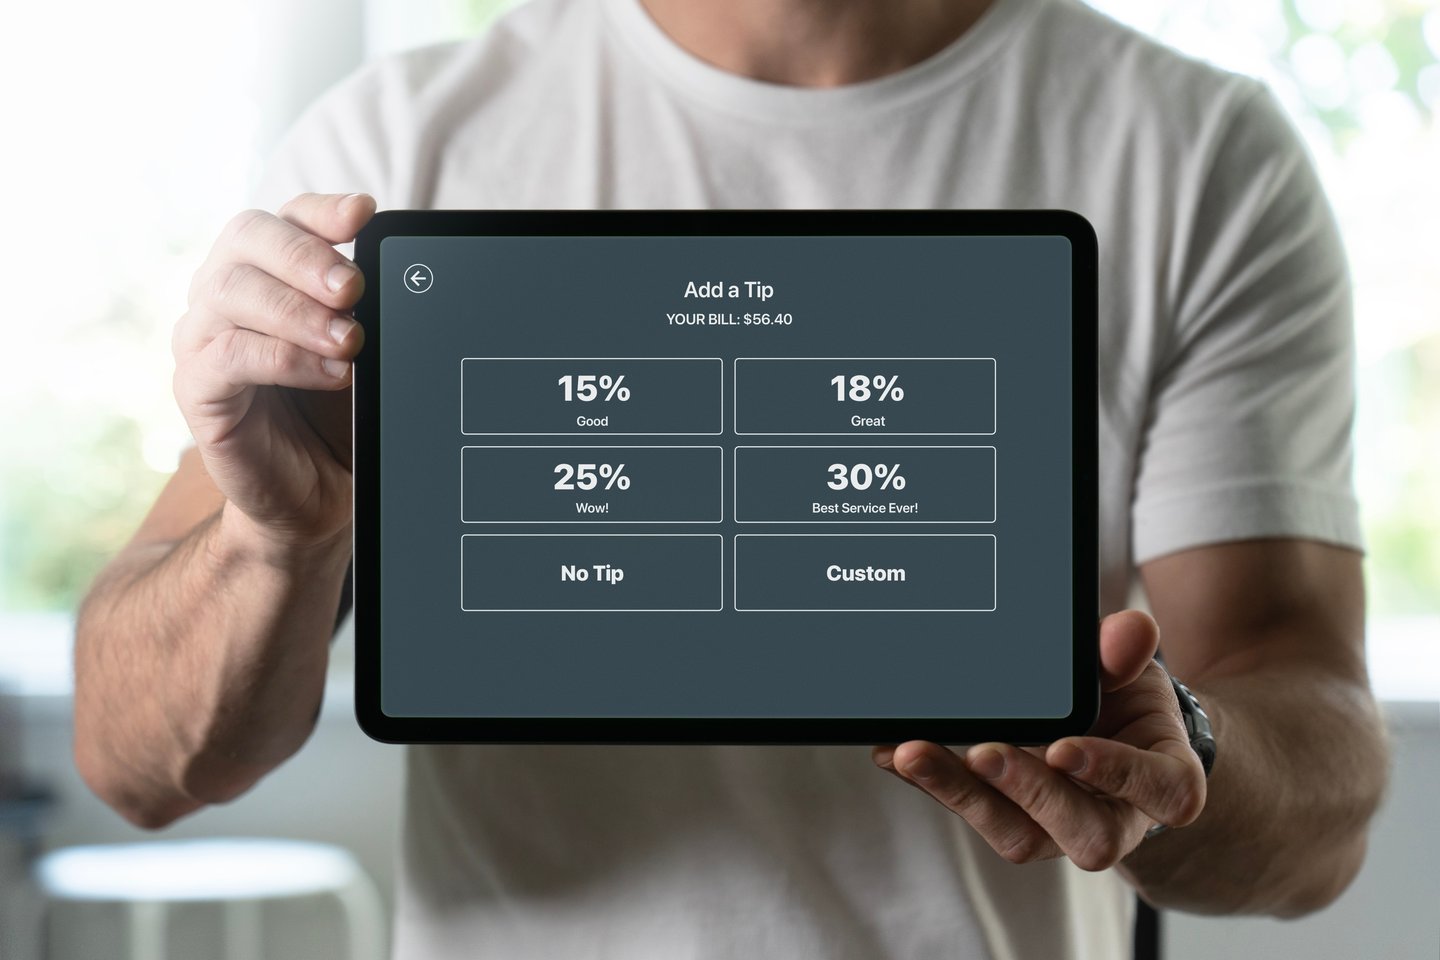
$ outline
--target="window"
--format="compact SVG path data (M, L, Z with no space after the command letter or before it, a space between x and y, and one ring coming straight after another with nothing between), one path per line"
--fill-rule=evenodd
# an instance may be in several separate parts
M66 691L71 613L96 571L127 539L175 465L188 435L171 396L170 328L184 308L188 280L226 219L243 208L263 150L301 105L360 61L362 29L347 0L317 0L294 12L281 5L155 0L118 4L96 0L10 5L0 15L0 35L12 40L0 62L8 140L0 164L6 186L7 310L3 320L7 349L0 351L0 634L0 680L34 692ZM298 38L311 42L302 59L294 49Z
M298 5L146 0L126 4L73 0L63 4L21 4L2 14L4 36L26 38L0 59L7 130L21 132L0 160L7 185L7 311L0 379L0 681L17 678L31 689L66 689L71 612L99 565L125 541L172 469L187 436L170 394L169 330L183 307L189 277L225 220L242 207L267 147L304 104L367 56L475 31L512 0L316 1ZM1343 226L1356 280L1360 407L1357 478L1369 547L1372 672L1381 695L1394 698L1440 698L1440 545L1440 272L1433 261L1440 242L1440 10L1421 0L1092 0L1097 7L1193 55L1260 77L1276 89L1310 146Z
M1440 699L1440 497L1440 276L1434 261L1440 246L1440 21L1440 8L1419 0L1094 0L1092 5L1193 56L1262 79L1275 90L1308 144L1341 224L1355 283L1359 411L1356 439L1356 480L1368 550L1369 650L1372 678L1380 694L1391 699Z

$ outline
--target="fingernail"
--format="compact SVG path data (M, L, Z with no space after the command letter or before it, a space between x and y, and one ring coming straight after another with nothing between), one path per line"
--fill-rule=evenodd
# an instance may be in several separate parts
M908 765L905 772L911 778L920 781L927 781L933 778L937 771L934 761L927 756L922 755Z
M359 193L351 193L341 198L338 204L339 210L343 213L348 212L350 206L363 195Z
M358 269L349 263L339 263L331 267L325 278L327 287L333 292L338 292L353 278L359 274Z
M1003 773L1005 768L1005 759L1001 753L991 748L987 748L979 751L968 759L968 765L973 772L985 779L990 780L998 779Z
M344 361L335 359L326 359L322 361L322 366L325 371L332 376L338 379L343 378L349 370L350 364Z
M347 337L356 325L355 321L345 318L334 318L329 322L328 329L330 337L338 344L343 343Z
M1051 765L1073 775L1082 771L1086 765L1087 759L1085 752L1071 743L1059 744L1052 754Z

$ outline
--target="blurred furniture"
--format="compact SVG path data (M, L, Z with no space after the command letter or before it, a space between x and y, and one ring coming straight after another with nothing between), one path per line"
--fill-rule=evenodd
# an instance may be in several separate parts
M332 899L339 908L345 932L345 956L354 960L380 960L384 950L383 906L372 882L348 851L333 845L285 840L240 838L160 841L65 848L43 855L36 866L36 878L46 903L48 944L54 950L56 917L86 905L117 904L125 915L125 944L113 943L104 955L129 960L165 960L170 951L172 912L181 905L212 904L219 908L221 921L204 956L237 960L259 960L266 955L264 908L315 897Z
M1133 943L1133 960L1162 960L1161 946L1163 938L1162 929L1162 917L1159 911L1136 895L1136 913Z
M8 777L4 790L0 792L0 946L0 957L4 960L29 960L37 953L37 925L39 910L36 893L29 881L32 866L41 851L41 829L45 816L54 807L54 798L50 789Z
M19 845L22 854L28 862L39 855L42 817L54 804L53 794L48 788L35 784L23 784L16 787L13 793L0 793L0 834L12 837Z

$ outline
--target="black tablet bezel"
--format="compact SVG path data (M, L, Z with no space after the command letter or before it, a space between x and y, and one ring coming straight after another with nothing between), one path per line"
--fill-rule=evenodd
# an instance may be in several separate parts
M1098 245L1090 222L1072 211L911 210L895 211L392 211L378 213L357 237L354 256L368 283L354 314L367 332L367 343L356 361L354 380L354 515L355 707L360 726L371 738L392 743L870 744L920 739L947 744L999 740L1029 745L1087 732L1099 709L1098 652L1099 594L1098 521ZM380 567L380 315L380 244L393 236L1064 236L1071 246L1073 374L1072 378L1073 520L1073 712L1059 718L643 718L421 717L387 715L381 710Z

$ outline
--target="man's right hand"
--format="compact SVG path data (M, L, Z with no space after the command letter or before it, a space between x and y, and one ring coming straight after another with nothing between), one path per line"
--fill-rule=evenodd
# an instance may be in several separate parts
M227 501L227 518L242 522L266 544L280 549L325 545L346 533L351 515L350 365L363 343L363 332L350 314L364 287L359 269L331 246L351 241L376 212L375 200L365 194L331 195L304 194L290 201L275 215L253 210L239 214L227 226L191 282L187 310L174 328L175 394L209 475Z

